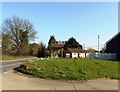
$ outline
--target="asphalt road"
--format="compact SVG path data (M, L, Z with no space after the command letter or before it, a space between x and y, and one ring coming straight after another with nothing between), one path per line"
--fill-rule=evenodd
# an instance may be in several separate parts
M0 73L3 73L9 70L13 70L11 69L18 67L23 63L29 60L32 60L30 59L20 59L16 60L11 60L3 62L0 62ZM34 58L33 58L31 59L36 59Z

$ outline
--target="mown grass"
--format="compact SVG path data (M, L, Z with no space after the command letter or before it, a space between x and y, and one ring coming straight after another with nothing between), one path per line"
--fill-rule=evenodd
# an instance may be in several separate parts
M28 58L32 56L15 56L7 54L2 54L2 61L11 60L15 59L19 59Z
M47 59L43 60L39 60L32 62L28 62L23 64L18 68L17 69L17 70L27 74L33 75L40 78L50 79L54 79L58 80L62 79L69 80L86 80L98 78L104 78L119 79L118 74L118 63L120 62L106 60L90 59L48 59L50 60Z

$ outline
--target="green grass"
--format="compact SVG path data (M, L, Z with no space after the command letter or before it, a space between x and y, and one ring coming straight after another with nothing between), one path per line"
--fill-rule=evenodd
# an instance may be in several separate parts
M119 79L118 76L118 63L120 62L106 60L90 59L48 59L50 60L44 59L46 60L39 60L32 62L28 62L23 64L18 68L17 69L17 70L27 74L33 75L40 78L49 79L54 79L58 80L62 79L69 80L86 80L98 78L104 78Z
M19 59L28 58L32 56L15 56L6 54L2 54L2 61L11 60L15 59Z

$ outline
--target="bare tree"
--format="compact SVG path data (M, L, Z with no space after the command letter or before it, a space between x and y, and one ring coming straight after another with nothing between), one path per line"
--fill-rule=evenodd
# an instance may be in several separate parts
M29 20L18 18L20 17L14 16L10 18L8 18L4 21L3 22L2 27L2 31L3 33L8 35L9 33L10 42L10 46L16 50L16 54L20 54L20 47L21 49L23 45L27 45L28 42L32 40L34 40L36 33L35 28L34 30L33 24L30 23Z
M0 31L0 49L2 45L2 31Z

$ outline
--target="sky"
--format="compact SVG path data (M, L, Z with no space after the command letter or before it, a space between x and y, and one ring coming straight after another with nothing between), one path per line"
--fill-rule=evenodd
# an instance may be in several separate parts
M82 46L84 43L85 47L86 48L87 48L91 47L97 49L98 43L98 35L100 35L100 47L102 48L104 44L118 32L118 3L116 2L3 2L2 5L2 20L5 20L6 18L10 18L13 16L17 16L24 19L28 19L34 26L34 27L37 32L37 36L35 42L39 43L42 42L47 45L51 35L54 35L57 41L67 41L69 38L74 37Z

